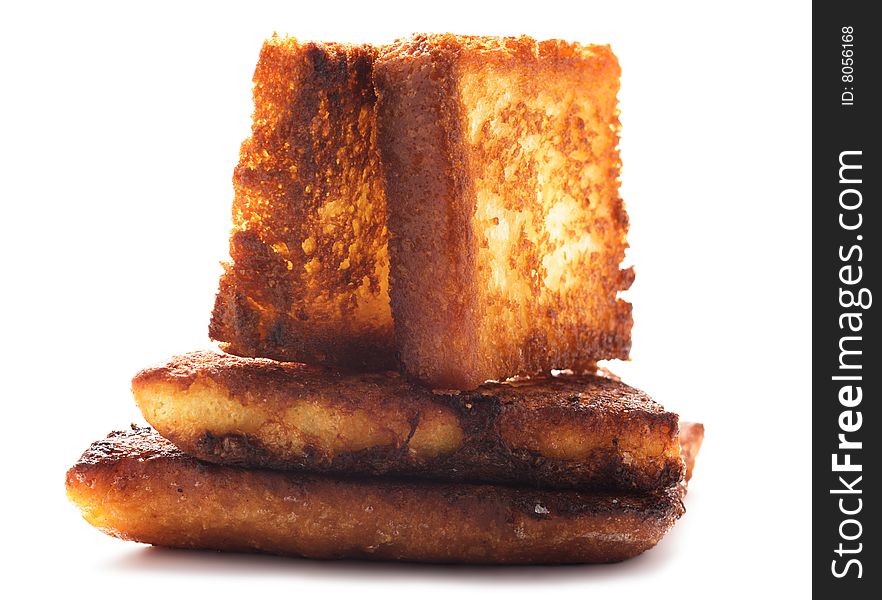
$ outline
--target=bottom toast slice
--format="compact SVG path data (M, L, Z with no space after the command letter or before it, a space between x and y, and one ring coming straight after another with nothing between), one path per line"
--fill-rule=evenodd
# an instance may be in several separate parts
M66 474L67 493L88 522L105 533L124 539L169 547L267 553L325 559L353 558L444 563L508 564L609 563L631 558L656 545L683 512L684 486L677 485L645 494L612 494L379 478L357 479L226 466L201 462L186 455L151 429L133 427L131 431L114 432L92 445Z
M684 484L690 480L693 474L695 461L704 439L704 425L701 423L689 422L680 422L679 440L681 449L681 455L685 464L685 471Z

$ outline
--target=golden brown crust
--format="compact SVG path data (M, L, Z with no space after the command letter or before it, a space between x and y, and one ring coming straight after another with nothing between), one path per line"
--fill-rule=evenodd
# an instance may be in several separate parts
M225 349L235 354L373 369L394 367L396 363L388 288L388 261L385 200L374 137L374 94L371 73L376 48L332 43L305 43L274 37L264 44L254 76L254 118L251 137L242 144L240 161L234 173L233 231L230 242L231 261L221 279L210 327L210 337L225 343Z
M115 433L94 444L67 473L66 485L69 498L79 506L85 519L103 532L124 539L171 547L271 553L325 559L353 558L448 563L503 564L535 564L613 562L630 558L654 546L684 512L680 486L645 495L618 495L524 489L486 485L448 484L388 479L342 479L316 475L246 469L201 463L185 454L147 428Z
M681 422L680 427L679 440L681 448L681 454L686 467L685 478L687 482L691 479L694 468L695 461L704 438L704 425L700 423L688 422Z
M620 270L626 246L627 218L618 190L618 62L608 47L571 44L557 40L537 42L531 38L487 38L447 35L418 35L384 48L373 67L377 95L377 137L386 184L391 262L391 298L401 361L408 374L434 387L471 390L487 380L564 368L582 370L600 358L627 358L630 348L631 306L616 296L631 285L633 270Z
M349 373L299 364L200 352L176 357L139 373L132 382L135 398L149 424L185 451L207 461L234 465L369 475L393 474L457 481L517 483L555 488L650 490L672 485L681 479L684 470L677 439L678 419L640 391L607 378L590 375L566 376L488 384L470 393L433 393L392 373Z

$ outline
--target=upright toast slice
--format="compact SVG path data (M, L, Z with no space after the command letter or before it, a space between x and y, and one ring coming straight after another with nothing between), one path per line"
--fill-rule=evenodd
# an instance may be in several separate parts
M618 111L619 64L608 46L583 46L555 40L538 42L530 38L488 38L447 35L417 35L384 48L373 67L377 95L378 143L386 182L391 264L391 298L401 361L408 374L437 388L473 389L485 381L555 369L589 370L595 359L626 358L630 350L631 306L617 296L632 283L633 271L619 268L625 253L628 220L619 194Z
M67 496L76 503L87 521L104 532L124 539L171 547L283 554L326 559L349 558L471 564L535 564L613 562L633 557L656 545L683 513L683 487L679 485L641 495L597 493L375 478L339 478L313 474L248 469L203 463L185 454L147 428L114 433L92 445L66 475Z
M438 394L404 380L396 373L347 373L305 365L200 352L176 357L136 374L132 384L135 399L149 423L184 451L201 459L221 464L359 475L398 475L452 481L512 483L555 488L649 491L673 485L683 477L684 466L678 441L678 418L640 391L612 379L590 375L550 377L485 385L470 393Z
M232 259L222 276L210 327L210 336L234 354L365 368L387 368L396 365L389 298L386 206L375 143L374 92L371 75L375 48L334 43L301 43L293 39L274 37L264 43L254 75L254 109L252 135L242 144L240 161L233 178L235 193L230 251Z

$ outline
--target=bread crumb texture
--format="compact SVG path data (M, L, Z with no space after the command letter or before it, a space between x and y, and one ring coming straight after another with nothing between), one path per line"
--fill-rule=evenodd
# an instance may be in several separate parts
M587 369L598 359L627 358L630 349L631 305L617 297L633 280L633 270L619 268L625 255L628 220L619 192L619 124L617 102L620 68L609 46L584 46L555 40L539 42L527 37L491 38L421 34L383 50L374 68L378 95L378 142L386 175L389 210L392 298L402 361L409 374L436 387L472 389L483 382L554 369Z
M211 338L225 343L225 349L235 354L363 368L385 368L395 365L392 320L389 295L386 207L374 134L374 91L371 72L377 49L366 45L301 43L294 39L274 37L264 44L254 76L254 108L252 134L242 145L240 160L233 177L235 193L230 253L232 258L222 277L210 327Z

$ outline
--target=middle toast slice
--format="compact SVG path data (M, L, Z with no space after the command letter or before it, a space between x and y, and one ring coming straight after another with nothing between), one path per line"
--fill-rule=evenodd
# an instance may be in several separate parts
M527 484L552 488L649 491L671 485L681 480L684 468L678 441L678 415L666 411L644 393L613 379L594 375L572 375L486 384L471 392L433 392L408 382L395 373L354 373L265 359L245 358L212 352L193 352L141 371L133 380L134 397L149 424L185 452L203 460L230 465L368 475L392 474L455 481Z

